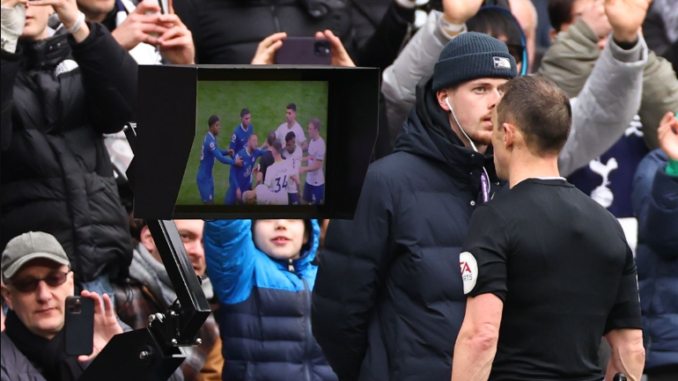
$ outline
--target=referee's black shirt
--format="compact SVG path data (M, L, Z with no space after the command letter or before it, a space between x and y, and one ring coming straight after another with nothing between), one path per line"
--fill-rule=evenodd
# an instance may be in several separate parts
M641 327L635 263L621 227L613 215L563 179L527 179L476 210L472 217L467 238L460 257L465 292L472 297L491 292L503 300L504 306L497 352L489 380L573 380L582 381L602 379L597 353L602 335L613 329Z

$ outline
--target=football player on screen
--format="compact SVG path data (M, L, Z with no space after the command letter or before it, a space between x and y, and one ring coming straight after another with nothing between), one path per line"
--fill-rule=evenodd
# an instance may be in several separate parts
M208 131L205 136L201 147L200 162L196 182L203 203L207 205L214 205L214 189L213 172L214 160L216 159L222 163L237 167L241 167L243 163L242 159L236 158L235 159L228 156L228 151L219 149L216 138L220 131L220 120L218 116L213 115L208 118Z
M310 141L308 145L308 155L301 160L308 162L308 166L299 168L299 174L308 173L303 192L303 200L305 204L319 205L323 203L324 199L325 183L323 168L323 164L326 151L325 141L320 135L321 121L317 118L312 118L309 124L308 129Z

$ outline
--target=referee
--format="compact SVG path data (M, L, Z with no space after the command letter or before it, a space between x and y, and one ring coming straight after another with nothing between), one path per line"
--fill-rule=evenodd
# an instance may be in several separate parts
M623 373L631 380L640 380L643 370L644 358L635 263L620 226L614 216L558 175L557 158L569 135L571 111L567 96L550 81L541 77L529 76L517 78L504 85L504 95L494 112L492 143L497 174L509 182L510 189L476 210L472 217L460 259L464 291L468 298L464 319L454 350L451 381L507 380L556 380L601 381L603 377L598 361L597 351L603 334L613 349L605 380L612 380L615 373Z

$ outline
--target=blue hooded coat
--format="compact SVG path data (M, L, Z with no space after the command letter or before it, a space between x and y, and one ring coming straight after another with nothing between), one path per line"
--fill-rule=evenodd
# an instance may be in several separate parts
M291 262L272 259L255 246L252 235L252 222L248 220L220 220L205 223L204 242L208 274L220 303L217 319L223 344L222 354L225 360L222 380L257 380L332 381L337 379L324 357L321 350L311 332L311 296L318 268L312 263L316 255L320 236L318 223L313 220L309 243L302 248L302 257Z

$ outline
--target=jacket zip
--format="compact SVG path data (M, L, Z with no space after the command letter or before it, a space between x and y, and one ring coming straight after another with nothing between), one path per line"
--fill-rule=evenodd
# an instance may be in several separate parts
M311 291L305 279L302 276L301 278L304 284L305 290L308 294L308 298L304 298L308 301L308 308L304 307L308 313L305 317L304 321L305 333L305 348L304 365L306 377L306 380L311 381L309 358L311 353L311 339L313 336L311 330L310 316L311 308L310 303L311 305Z
M271 5L271 10L273 18L274 24L274 28L276 32L280 32L282 31L280 25L279 19L278 18L276 5L276 1L274 0Z
M310 297L306 298L303 309L309 313L304 315L304 329L305 333L304 342L304 364L305 380L311 381L309 358L311 353L311 342L312 334L310 326L310 312L311 308L310 293L311 291L306 281L301 274L297 273L294 264L294 260L290 258L288 261L288 271L298 276L302 281L304 285L304 292L305 290ZM308 305L305 303L308 302Z

